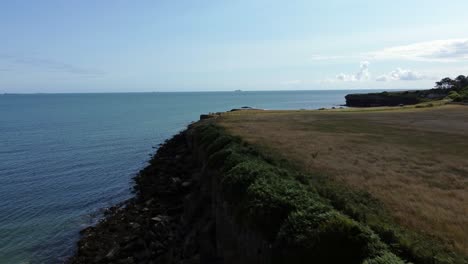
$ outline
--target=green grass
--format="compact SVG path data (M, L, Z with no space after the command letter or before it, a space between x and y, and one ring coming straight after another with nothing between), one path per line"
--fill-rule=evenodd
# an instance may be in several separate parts
M441 151L448 154L464 156L468 156L468 142L461 141L459 136L440 132L426 131L423 137L421 131L394 126L390 129L386 126L378 125L369 122L363 119L332 119L328 120L322 120L311 123L303 123L303 129L312 129L320 132L348 134L366 134L365 140L374 143L385 142L398 145L411 146L418 148L427 146L430 141L430 147L434 152ZM457 141L457 145L453 143Z

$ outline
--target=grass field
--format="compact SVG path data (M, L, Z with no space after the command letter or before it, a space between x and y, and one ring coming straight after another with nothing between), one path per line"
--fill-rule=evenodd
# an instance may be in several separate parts
M444 245L468 256L468 106L445 105L436 107L414 108L344 109L317 111L240 111L221 115L216 121L230 132L259 147L270 154L283 158L311 175L321 174L331 180L358 190L365 190L384 204L396 222L414 231L436 237L442 240Z

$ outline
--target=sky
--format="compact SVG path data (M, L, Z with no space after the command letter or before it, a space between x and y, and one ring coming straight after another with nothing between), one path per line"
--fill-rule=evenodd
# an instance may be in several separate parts
M181 91L283 90L348 89L421 89L433 87L435 81L443 77L455 77L461 74L468 75L468 0L404 0L381 1L377 0L278 1L272 0L147 0L132 1L128 0L88 0L72 1L54 0L6 1L0 0L0 93L38 93Z

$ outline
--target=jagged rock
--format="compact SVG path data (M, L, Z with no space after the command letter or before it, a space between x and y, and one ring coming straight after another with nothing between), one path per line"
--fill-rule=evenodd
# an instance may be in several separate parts
M182 182L181 186L185 188L190 187L192 183L189 181L184 181L186 182Z
M119 251L119 247L115 247L113 248L107 253L105 257L109 259L110 259L114 258L118 251Z
M161 222L162 220L163 219L159 216L157 216L150 219L156 222Z
M172 177L171 179L172 183L177 184L181 182L181 179L177 177Z

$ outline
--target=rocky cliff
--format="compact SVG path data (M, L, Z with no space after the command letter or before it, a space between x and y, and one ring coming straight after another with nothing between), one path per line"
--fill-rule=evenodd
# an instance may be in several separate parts
M449 93L450 89L432 89L430 90L413 91L393 92L372 93L364 94L349 94L345 96L346 102L346 106L353 107L370 107L387 106L410 105L426 102L433 100L439 100L445 98Z
M75 255L70 259L70 263L265 263L301 263L312 261L316 263L403 263L371 229L334 209L326 200L301 180L303 176L282 168L239 139L228 135L208 119L193 125L161 146L146 168L135 178L135 197L123 204L110 209L103 220L93 227L84 230Z
M192 130L187 130L175 136L160 147L148 166L135 178L135 198L109 209L104 218L95 226L82 230L76 253L68 263L271 263L271 248L269 243L253 230L247 229L235 223L233 215L224 201L221 194L218 171L212 170L205 164L207 160L204 150L193 137Z

